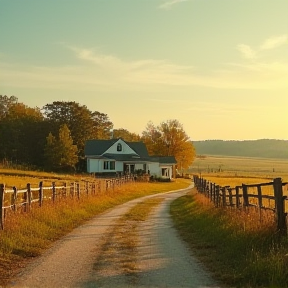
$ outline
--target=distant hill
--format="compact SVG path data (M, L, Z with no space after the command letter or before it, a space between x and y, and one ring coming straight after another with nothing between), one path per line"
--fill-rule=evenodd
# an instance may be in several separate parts
M230 141L219 140L192 141L193 144L196 150L196 155L214 155L233 156L254 157L267 158L271 158L288 159L288 140L261 139L259 140L249 140L239 141L229 140Z

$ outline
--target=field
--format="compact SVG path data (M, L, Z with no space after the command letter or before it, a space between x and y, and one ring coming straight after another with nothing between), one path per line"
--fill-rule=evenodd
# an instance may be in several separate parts
M189 169L188 173L195 174L201 174L202 177L207 178L206 176L213 177L223 177L240 178L242 182L244 178L257 178L254 180L258 181L258 179L271 179L281 177L284 181L288 181L288 161L279 159L257 158L239 157L217 156L208 156L197 157Z

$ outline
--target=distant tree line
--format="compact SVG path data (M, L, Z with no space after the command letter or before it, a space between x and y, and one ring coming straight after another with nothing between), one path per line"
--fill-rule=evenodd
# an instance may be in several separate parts
M55 101L46 105L41 108L32 108L18 101L18 97L12 96L0 95L0 159L1 163L10 162L51 171L77 171L82 172L86 171L86 164L84 150L85 142L90 139L100 139L121 138L126 141L143 141L146 145L150 155L169 156L174 156L182 168L187 168L193 161L195 157L195 151L194 147L182 126L177 120L167 120L156 127L152 122L148 122L146 129L141 136L130 132L123 128L113 130L113 124L110 120L107 114L96 111L90 111L87 106L71 101Z
M214 155L233 156L252 157L267 158L288 159L288 140L266 139L261 139L257 140L245 140L241 141L229 140L230 141L218 140L192 141L195 148L197 155Z

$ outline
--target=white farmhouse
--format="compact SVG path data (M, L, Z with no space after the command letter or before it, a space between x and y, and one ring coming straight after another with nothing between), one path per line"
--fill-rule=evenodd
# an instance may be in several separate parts
M175 171L176 161L174 156L149 156L146 146L143 142L127 142L120 138L119 139L101 140L88 140L85 144L85 156L87 160L87 173L94 173L100 175L113 175L131 173L135 173L140 170L155 177L171 178L175 178Z

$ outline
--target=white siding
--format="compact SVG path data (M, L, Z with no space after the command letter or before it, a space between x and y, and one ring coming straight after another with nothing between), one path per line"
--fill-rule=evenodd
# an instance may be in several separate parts
M120 139L115 143L106 151L105 152L105 153L118 154L135 154L135 151L128 146L123 140ZM122 148L122 151L117 151L117 145L120 144L121 144Z

